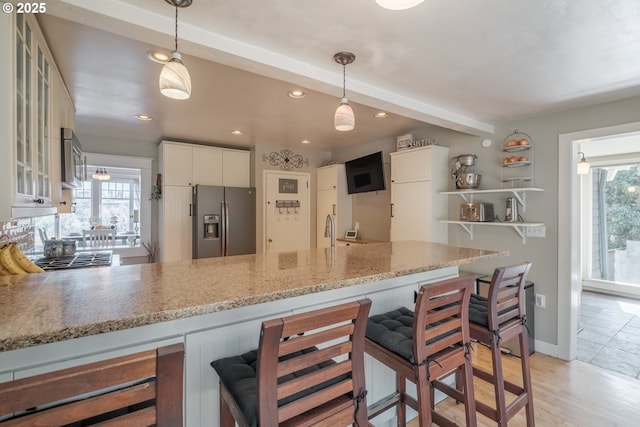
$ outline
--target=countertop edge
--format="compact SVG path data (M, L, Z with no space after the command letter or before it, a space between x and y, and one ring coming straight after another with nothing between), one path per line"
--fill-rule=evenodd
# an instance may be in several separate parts
M0 352L20 349L77 338L95 335L192 317L269 302L326 291L416 274L448 267L458 266L484 260L508 256L510 251L491 251L481 255L426 265L418 267L335 280L335 281L302 286L301 287L258 294L206 304L156 312L63 328L31 335L21 335L0 340Z

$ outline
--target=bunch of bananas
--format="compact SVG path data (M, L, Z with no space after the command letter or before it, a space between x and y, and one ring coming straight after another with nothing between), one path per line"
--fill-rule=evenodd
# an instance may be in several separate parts
M30 260L17 246L15 242L12 242L7 244L4 248L0 249L0 276L7 275L15 275L31 273L39 273L45 271L39 267Z

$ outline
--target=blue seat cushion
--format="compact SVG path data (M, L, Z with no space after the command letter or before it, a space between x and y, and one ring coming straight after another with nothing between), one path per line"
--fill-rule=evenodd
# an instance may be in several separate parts
M470 300L469 311L469 322L477 324L488 327L488 298L475 294L471 294Z
M243 354L220 359L213 361L211 365L219 376L221 381L235 400L249 425L253 427L258 427L257 404L257 362L258 354L257 349ZM293 395L278 402L278 406L281 406L348 378L348 374L329 380ZM280 378L278 383L282 383L317 370L335 363L330 360ZM316 346L282 357L281 361L317 350Z

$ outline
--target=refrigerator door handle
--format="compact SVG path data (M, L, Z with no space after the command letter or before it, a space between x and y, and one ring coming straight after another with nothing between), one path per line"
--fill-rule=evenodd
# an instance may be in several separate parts
M225 202L224 199L221 203L221 225L220 223L221 229L221 256L225 256L226 254L226 232L227 234L226 225L226 215Z
M224 227L225 231L224 238L224 248L223 255L228 257L229 253L229 218L229 204L226 200L224 203Z

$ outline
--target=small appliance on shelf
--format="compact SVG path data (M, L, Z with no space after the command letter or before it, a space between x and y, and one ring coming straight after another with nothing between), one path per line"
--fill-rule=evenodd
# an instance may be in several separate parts
M460 221L477 222L490 222L494 221L495 217L494 212L494 207L492 203L472 203L465 203L461 204L460 211Z
M462 154L451 159L451 171L455 184L456 189L475 189L479 187L481 175L468 169L476 164L474 163L478 157L474 154Z

